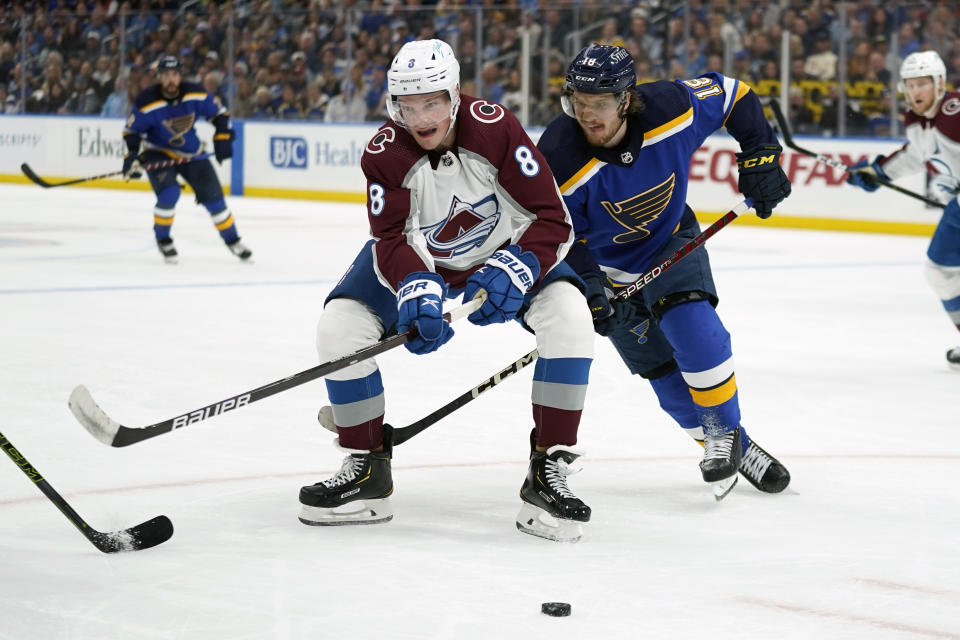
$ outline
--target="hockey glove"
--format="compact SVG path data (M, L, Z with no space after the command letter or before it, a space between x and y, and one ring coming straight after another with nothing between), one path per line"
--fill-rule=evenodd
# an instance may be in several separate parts
M487 299L480 308L469 315L467 319L474 324L482 326L494 323L502 323L514 318L522 306L524 297L540 276L540 263L532 252L527 251L521 252L519 245L511 245L503 249L496 251L481 268L472 274L467 280L463 299L467 301L473 299L481 288L487 292Z
M137 155L129 153L124 156L122 171L124 181L128 181L132 179L139 179L142 175L142 168Z
M213 138L214 151L217 162L221 164L224 160L232 158L233 152L233 147L232 143L235 137L235 133L232 129L228 129L216 133Z
M423 271L411 273L401 282L397 294L398 313L397 332L404 333L416 327L417 335L404 344L411 353L424 354L435 351L453 336L454 330L443 318L442 304L447 292L447 285L437 273Z
M636 306L628 300L608 299L603 284L602 275L591 273L580 275L586 285L585 295L590 308L596 332L602 336L607 336L617 330L634 326L639 321L640 313Z
M738 162L739 176L738 189L744 196L752 199L757 216L763 219L769 218L774 207L791 194L791 184L780 164L781 147L776 144L769 144L736 154Z
M871 162L865 159L849 167L848 172L847 183L859 187L868 192L875 192L880 186L876 181L876 177L889 182L888 176L883 171L878 162L884 157L879 155Z

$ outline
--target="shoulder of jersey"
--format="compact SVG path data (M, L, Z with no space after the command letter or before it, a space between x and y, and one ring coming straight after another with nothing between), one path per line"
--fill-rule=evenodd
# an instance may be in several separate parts
M134 100L134 107L137 109L141 109L146 106L163 100L159 84L155 84L141 91Z
M501 104L465 95L462 95L457 117L457 145L492 159L500 158L507 144L521 134L523 129L515 115Z
M425 153L407 131L392 120L389 120L381 126L368 142L361 158L361 167L368 176L376 176L381 179L399 183L406 175L414 164L423 157Z
M580 132L579 125L575 119L561 113L552 121L548 125L539 139L538 148L545 157L557 183L562 185L592 159L593 153Z
M637 115L637 119L641 125L644 131L649 131L670 122L688 111L691 106L689 94L680 82L666 81L655 81L641 84L637 86L637 91L643 101L644 109Z
M197 94L202 94L203 98L206 98L207 92L203 86L199 84L183 82L181 86L181 91L184 97L191 96L197 96Z
M952 140L960 142L960 92L947 92L941 102L937 127L939 128L941 132ZM911 115L915 120L921 120L912 111L908 111L908 116L905 120L905 125L908 126L912 123Z

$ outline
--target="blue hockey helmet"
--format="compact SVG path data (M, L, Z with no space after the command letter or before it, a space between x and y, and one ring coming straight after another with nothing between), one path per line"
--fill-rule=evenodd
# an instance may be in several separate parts
M609 93L622 94L636 85L636 77L633 58L625 48L611 45L590 44L583 48L576 56L567 69L561 100L564 112L575 118L569 96L576 91L595 94ZM624 95L619 100L624 101Z
M157 64L157 71L162 72L168 70L172 70L181 71L181 66L180 62L177 57L170 55L166 55L159 60Z

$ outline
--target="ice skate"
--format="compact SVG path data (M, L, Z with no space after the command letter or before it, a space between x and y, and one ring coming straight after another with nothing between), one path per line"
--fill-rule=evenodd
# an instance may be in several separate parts
M719 435L705 434L704 447L704 456L700 464L701 471L704 481L710 484L716 501L720 501L733 489L737 481L737 473L741 460L740 426L730 431Z
M947 351L946 356L947 361L950 368L954 370L960 371L960 346L951 349Z
M238 239L226 245L230 251L242 261L248 261L252 256L252 251Z
M590 521L591 509L572 493L567 484L567 476L580 470L571 469L569 465L581 455L564 445L555 445L544 452L532 451L528 473L520 491L522 505L516 520L516 526L522 532L556 541L572 542L579 540L582 535L582 523Z
M391 448L386 440L384 450L377 452L340 448L349 454L344 459L340 470L331 478L313 485L302 487L299 498L302 506L299 520L306 525L325 526L380 523L391 520L393 515L389 500L393 490L391 467Z
M163 256L166 263L171 264L178 264L178 253L172 238L166 238L164 239L157 239L157 245L160 252Z
M782 491L789 485L791 478L789 472L785 466L758 445L751 439L750 444L744 454L738 471L755 487L759 490L768 493L778 493Z

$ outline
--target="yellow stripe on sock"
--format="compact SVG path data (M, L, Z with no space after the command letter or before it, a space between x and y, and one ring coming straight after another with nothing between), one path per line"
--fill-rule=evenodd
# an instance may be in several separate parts
M701 390L690 388L691 395L695 403L701 406L717 406L731 399L736 392L737 388L734 374L727 381L716 387L705 390Z

